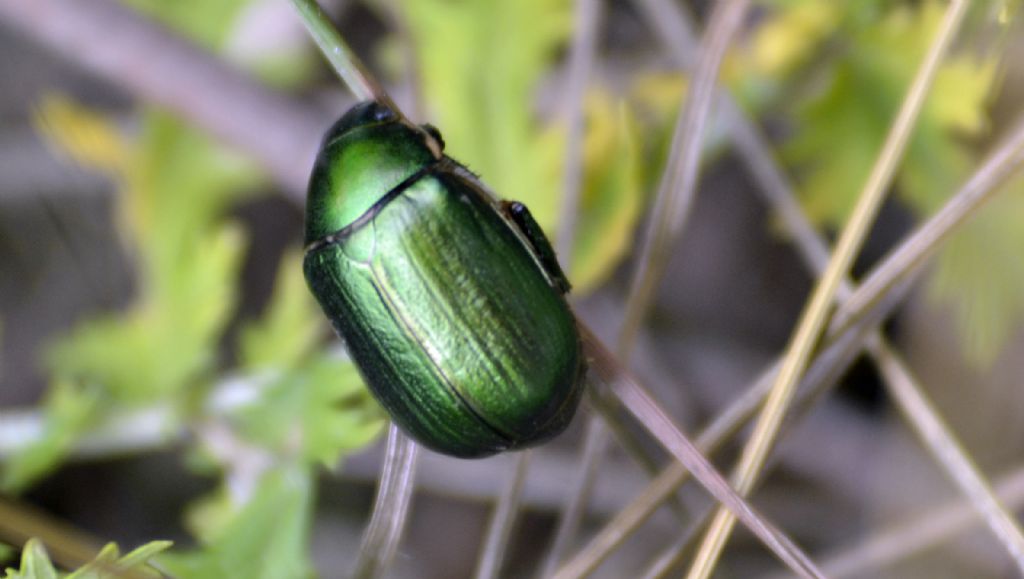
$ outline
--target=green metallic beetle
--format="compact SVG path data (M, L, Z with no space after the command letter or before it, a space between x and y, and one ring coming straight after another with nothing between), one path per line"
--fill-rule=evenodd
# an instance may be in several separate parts
M570 289L549 243L523 204L497 201L467 169L443 154L441 135L431 126L414 127L383 104L368 100L353 107L326 133L310 180L306 216L304 273L312 292L342 338L373 394L405 432L430 449L458 457L481 457L538 444L562 432L574 416L583 388L585 364L575 319L563 295Z

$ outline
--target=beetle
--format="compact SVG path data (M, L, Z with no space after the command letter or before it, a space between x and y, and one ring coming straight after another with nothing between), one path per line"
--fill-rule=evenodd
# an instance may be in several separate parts
M564 296L571 289L544 234L523 204L497 200L470 170L444 154L441 134L431 125L414 126L377 100L356 104L326 132L310 178L306 211L304 273L311 291L343 341L372 393L404 432L427 447L450 456L474 458L536 445L563 432L580 404L586 366L576 320Z

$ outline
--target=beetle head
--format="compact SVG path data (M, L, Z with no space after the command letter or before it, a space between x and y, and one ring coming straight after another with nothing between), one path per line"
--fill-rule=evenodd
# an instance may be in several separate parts
M441 144L437 131L411 125L386 105L373 101L356 104L327 131L316 159L309 186L306 211L306 246L322 240L354 224L397 186L441 157Z
M323 146L324 146L352 131L368 126L397 121L399 117L390 107L374 100L359 102L351 108L337 121L331 126L324 136Z

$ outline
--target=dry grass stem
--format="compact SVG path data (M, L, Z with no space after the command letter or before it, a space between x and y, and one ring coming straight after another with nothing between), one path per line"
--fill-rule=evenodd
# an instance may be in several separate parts
M418 446L392 423L388 431L388 439L380 481L370 521L365 530L356 565L352 577L356 579L369 579L385 576L399 544L408 514L414 488L415 466Z
M879 531L854 544L823 557L823 566L832 578L870 575L883 568L915 554L937 546L973 528L982 521L975 507L968 500L960 499L924 509L921 515L913 519L898 523ZM1024 506L1024 468L1018 468L1011 473L998 478L995 484L997 494L1001 501L1011 508L1018 509ZM771 579L781 579L782 575L771 575Z
M552 577L571 545L587 507L588 502L598 475L600 463L609 442L609 431L598 416L588 417L587 429L576 475L564 507L560 514L554 537L541 569L540 577Z
M603 8L602 0L577 0L574 4L574 32L569 52L564 106L566 126L566 144L563 175L563 187L556 241L556 251L563 269L571 271L574 244L583 185L583 151L586 89L596 56L598 39ZM542 565L541 576L550 576L573 540L589 501L595 478L608 443L608 434L599 416L589 416L577 473L559 516L554 539Z
M586 354L591 361L591 371L616 399L678 460L700 481L711 494L733 512L764 544L796 573L803 577L824 577L813 563L784 533L770 523L737 494L690 440L677 429L674 423L614 358L585 325L579 324Z
M1000 143L957 194L881 263L870 272L835 314L829 328L829 333L835 335L844 332L858 317L868 311L894 287L920 271L920 266L935 253L945 240L986 202L998 192L1000 186L1016 173L1024 159L1024 119L1020 119L1006 138Z
M574 32L569 52L564 105L566 128L566 143L563 174L563 187L555 249L564 270L570 271L572 263L572 252L576 230L576 221L578 216L583 177L584 99L590 75L595 61L603 0L576 0L574 14Z
M877 362L885 380L888 391L896 402L898 407L930 452L982 517L1013 559L1020 572L1024 575L1024 534L1014 515L1001 505L997 496L977 467L923 392L905 364L876 334L867 341L868 348Z
M818 281L785 354L781 368L749 441L744 449L733 480L738 491L746 495L751 491L772 447L799 380L824 329L837 291L873 222L931 85L938 67L962 20L968 4L965 0L953 0L902 105L881 152L847 224L844 228L825 273ZM702 579L711 575L736 520L729 511L720 507L702 542L689 573L690 579Z
M875 334L868 342L869 350L892 382L895 397L905 414L919 432L926 431L932 434L924 439L933 442L928 446L936 456L945 456L941 463L967 494L975 498L975 503L1011 553L1019 553L1022 538L1018 526L1010 514L1001 508L982 477L972 466L969 459L914 385L915 380L879 334ZM779 216L805 261L819 274L827 267L828 247L803 214L788 182L771 155L766 143L727 92L723 90L721 96L723 112L736 148L761 185L760 189ZM692 40L692 27L678 7L663 0L644 0L639 3L650 24L673 54L684 65L689 61ZM839 290L841 298L846 299L852 290L845 279Z
M636 343L636 338L668 259L670 241L678 236L684 226L696 193L696 184L705 123L709 116L720 65L733 36L738 31L749 6L749 0L726 0L716 4L703 38L697 63L673 136L667 163L662 175L657 196L650 212L651 221L644 234L630 288L617 350L620 360L628 360Z
M84 565L93 559L100 550L101 542L84 532L37 511L0 497L0 534L0 539L3 543L15 546L23 546L30 538L37 538L42 542L55 562L68 568L76 568Z
M817 390L843 370L859 349L861 330L881 320L897 304L922 271L920 265L940 248L943 241L967 221L982 204L996 195L1004 182L1016 173L1024 162L1024 122L1020 122L958 191L952 199L896 250L880 263L861 286L853 289L851 300L858 298L852 307L845 301L839 308L845 319L843 324L830 326L824 347L803 382ZM672 464L595 536L590 543L559 570L559 577L577 577L589 573L687 479L688 473L682 465ZM698 440L699 447L708 451L741 426L761 401L777 369L777 363L760 375L756 381L706 428Z
M915 385L916 381L881 336L877 333L868 340L868 350L879 366L904 414L919 433L931 433L923 437L933 455L940 458L939 462L967 495L975 498L975 503L999 538L1019 563L1024 539L1019 526L1010 514L1000 507L991 490L953 436ZM816 274L821 275L827 268L829 251L826 243L805 217L790 185L758 132L735 104L728 92L723 90L721 94L725 116L736 148L761 185L759 189L777 214L804 260ZM691 28L679 8L663 0L645 0L639 3L645 8L651 24L674 54L681 54L680 60L685 61L687 44ZM837 291L841 301L849 298L853 288L845 278Z
M517 453L513 467L512 475L507 479L506 484L496 505L486 533L474 578L479 579L486 579L498 577L518 510L521 504L522 492L529 468L530 450Z
M591 572L641 524L682 484L689 479L690 471L680 463L673 463L664 469L657 478L594 537L591 542L559 570L557 577L561 579L583 576ZM865 335L884 319L895 305L900 303L908 290L909 284L896 286L880 307L859 318L857 324L848 328L841 336L831 337L802 380L795 405L802 411L811 408L815 402L849 365L861 350ZM701 452L711 452L737 433L754 414L763 402L778 371L780 360L763 370L755 381L705 428L695 441Z
M710 110L711 98L721 61L733 35L738 29L749 5L746 0L727 2L717 9L708 30L692 89L686 96L674 133L668 162L665 168L639 260L626 305L626 315L616 346L620 364L628 366L641 324L655 287L662 274L668 252L668 246L681 232L696 192L696 180L704 123ZM588 428L581 463L581 476L560 523L554 546L545 563L544 573L552 574L574 532L586 503L586 490L593 486L592 479L605 449L603 427L592 423ZM573 219L576 213L563 206L563 217ZM578 193L579 183L570 181L568 171L566 184L575 186ZM560 245L561 253L566 254L567 246ZM580 12L586 9L580 4Z

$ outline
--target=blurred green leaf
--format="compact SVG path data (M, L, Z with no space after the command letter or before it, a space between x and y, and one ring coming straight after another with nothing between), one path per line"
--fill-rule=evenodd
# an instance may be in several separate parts
M57 579L57 572L41 542L36 539L30 539L26 544L23 550L20 569L16 570L8 568L3 579Z
M132 572L134 576L158 578L162 577L161 573L149 566L149 562L154 556L170 547L172 543L168 541L154 541L146 544L121 557L118 547L113 543L107 544L94 560L81 568L66 575L58 573L41 542L33 538L27 542L23 551L20 570L7 569L4 579L56 579L61 576L67 579L116 579L124 576L124 572Z
M128 0L129 4L149 14L169 27L189 37L193 40L209 48L219 48L232 30L231 24L242 9L253 2L253 0L177 0L170 2L163 0Z
M587 100L586 113L587 132L584 147L584 163L585 171L580 208L580 222L577 230L570 278L576 290L585 293L599 285L610 276L616 264L628 254L634 238L634 229L640 217L645 199L642 167L638 142L638 129L628 108L623 104L616 106L605 93L594 91Z
M294 385L302 389L305 395L305 405L302 412L304 433L303 442L304 459L331 466L336 462L340 453L362 448L377 438L383 430L386 423L385 414L369 394L353 363L324 358L310 365L307 376L300 377L301 381Z
M556 224L560 193L558 167L561 150L554 141L544 138L533 107L537 85L571 31L571 5L569 0L520 0L513 2L494 2L490 0L415 0L402 3L415 43L420 75L427 101L447 144L446 151L477 173L500 197L525 203L545 231L551 232Z
M245 439L287 456L301 456L304 461L319 461L329 466L337 460L339 453L364 446L374 439L382 429L384 415L368 393L354 365L349 361L322 352L311 357L322 329L322 315L308 292L301 270L301 255L288 253L282 259L272 300L261 319L243 328L240 338L240 359L243 367L257 377L263 372L273 372L272 382L260 390L259 398L236 413L236 425Z
M40 437L11 456L4 462L0 480L0 489L6 492L19 492L55 467L68 453L77 439L89 426L101 399L98 389L74 386L70 383L58 383L49 390L44 406L45 410L44 431Z
M942 3L931 1L914 4L899 4L884 10L847 13L840 41L844 48L828 71L825 91L808 101L797 105L795 112L800 126L785 149L786 159L802 171L801 195L810 216L820 223L837 224L844 222L873 164L914 73L931 42L946 7ZM1019 226L1020 210L1018 202L1000 201L1003 212L988 212L957 235L942 254L931 282L931 295L952 306L968 359L987 364L1000 352L1014 324L1024 316L1024 270L1016 267L1014 258L995 259L1006 248L1024 245L1024 231ZM896 177L896 192L920 215L931 215L966 178L977 160L968 140L984 137L989 129L986 104L999 80L996 57L952 55L942 64Z
M304 462L318 461L331 466L342 452L363 447L379 435L384 425L383 413L368 393L353 363L323 353L301 367L284 375L265 390L257 402L240 410L237 416L237 426L241 434L249 441L289 456L299 456Z
M174 544L170 541L152 541L136 548L125 555L118 560L119 565L129 568L146 564L154 557L160 553L170 548ZM116 546L112 543L107 546L114 547L116 553Z
M912 76L932 39L944 9L937 2L926 2L917 7L898 6L870 25L852 30L846 53L837 61L831 71L827 88L821 95L798 107L799 130L786 147L787 160L805 170L801 191L812 218L829 223L842 223L849 212L879 151ZM995 61L972 62L961 58L949 58L942 66L908 148L898 179L902 192L914 201L922 202L921 195L940 200L947 195L956 181L940 183L939 188L907 178L908 174L927 174L941 163L963 154L963 147L956 139L964 134L976 134L983 128L984 100L991 91L995 78ZM933 201L920 209L931 209Z
M116 544L108 543L97 556L94 561L65 577L65 579L116 579L123 577L123 573L130 571L135 576L159 579L164 576L158 571L148 566L151 559L171 547L172 541L154 541L141 546L122 557Z
M797 68L815 56L815 51L819 45L834 33L846 8L842 4L826 0L791 0L783 2L769 2L775 5L776 11L753 31L747 49L742 52L742 68L745 72L781 81Z
M121 205L123 234L139 257L139 297L127 312L103 315L85 321L53 343L46 358L56 382L88 385L104 398L104 405L82 405L74 425L96 420L120 405L135 406L161 401L177 407L211 375L217 360L218 345L236 300L236 282L244 244L240 229L222 220L226 211L258 178L247 164L165 113L146 112L141 136L133 144L118 136L112 122L63 100L43 105L38 120L55 142L68 150L75 159L109 173L122 184ZM47 437L13 459L8 471L12 487L21 488L56 465L80 430L69 430L69 421L47 410Z
M1018 179L967 223L947 243L947 247L941 252L929 286L929 295L932 299L951 306L962 343L969 360L983 367L993 362L1024 320L1024 266L1017 249L1024 246L1024 181Z
M203 549L187 553L173 553L160 556L159 561L172 575L192 579L221 579L225 577L245 577L249 579L279 579L309 576L311 565L308 558L307 545L313 497L312 478L308 468L282 466L263 476L254 494L237 513Z
M162 113L150 113L136 164L128 177L125 221L126 235L136 240L141 259L142 290L137 306L126 314L98 317L85 322L53 346L49 358L54 375L67 379L92 381L109 390L116 400L136 405L183 390L195 378L210 370L216 359L217 342L234 307L236 296L235 282L244 244L239 228L218 223L224 211L253 178L237 158L220 152L202 136Z
M43 105L38 123L49 138L86 166L111 175L121 188L118 204L123 238L138 267L137 297L125 311L99 316L81 323L51 346L47 359L56 380L63 384L88 385L89 400L69 387L53 391L69 399L49 400L44 436L6 466L3 476L9 488L22 488L57 464L84 430L99 425L120 406L160 406L181 414L190 425L201 417L187 415L206 408L200 396L215 384L226 331L237 302L239 268L247 244L242 229L227 218L231 208L263 180L257 168L165 112L145 109L137 136L127 139L110 120L65 100ZM243 447L253 441L253 454L268 459L252 477L252 497L227 484L237 482L239 465L218 455L208 462L210 475L226 477L222 491L207 498L195 512L205 518L198 533L210 544L191 553L166 555L167 563L186 577L292 577L309 575L308 534L312 496L311 462L335 463L340 453L365 445L380 432L384 419L350 363L312 354L324 324L304 285L297 256L289 254L283 262L274 296L260 321L242 327L237 344L242 373L268 381L249 405L211 418ZM132 0L134 4L209 48L222 48L231 39L240 12L255 3L245 0L222 2ZM92 568L85 567L74 577L101 577L98 566L139 564L166 546L151 544L120 559L116 547L108 546ZM308 45L260 69L278 82L299 78Z
M242 329L240 337L239 355L241 366L251 372L269 368L292 368L312 351L323 330L323 316L309 293L301 267L302 257L298 252L290 252L283 257L280 264L272 300L262 318L257 322L248 324Z

